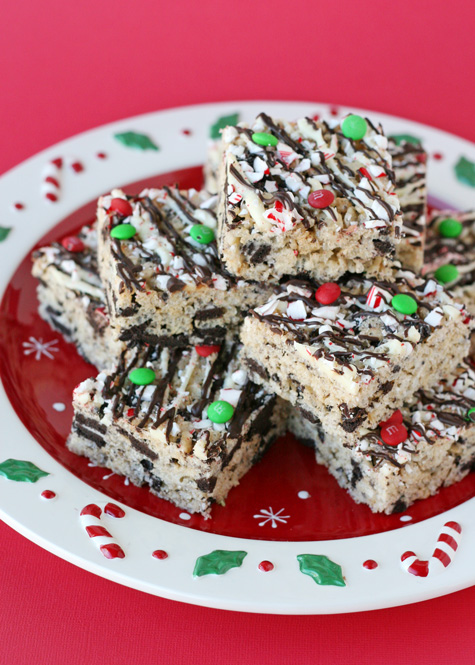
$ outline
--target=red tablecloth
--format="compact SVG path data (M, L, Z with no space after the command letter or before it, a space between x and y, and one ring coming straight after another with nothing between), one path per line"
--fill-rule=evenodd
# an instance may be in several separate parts
M474 140L475 54L473 0L438 3L428 0L397 0L393 3L304 1L260 3L248 0L223 5L216 2L164 2L138 0L125 9L122 2L84 0L73 7L68 1L27 2L2 4L0 131L1 135L0 173L58 140L103 123L131 115L175 105L241 98L296 99L324 101L370 108L426 122ZM472 634L475 588L413 606L361 614L320 617L278 617L240 614L199 608L152 597L101 579L53 556L0 523L0 664L71 664L244 663L410 663L475 663Z

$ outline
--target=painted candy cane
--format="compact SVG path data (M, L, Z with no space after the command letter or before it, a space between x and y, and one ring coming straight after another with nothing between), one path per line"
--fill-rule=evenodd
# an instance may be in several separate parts
M59 197L61 186L61 177L63 165L63 161L62 158L57 158L47 163L43 170L43 178L41 190L47 201L56 202Z
M99 549L103 556L109 559L120 558L125 558L125 553L117 543L111 542L112 536L106 528L101 524L101 517L102 511L100 507L95 504L89 504L82 509L80 515L81 522L87 534Z
M440 533L433 553L429 561L422 560L417 557L414 552L410 551L405 552L401 557L402 567L408 572L416 576L425 577L439 573L445 569L451 562L454 554L458 548L462 530L460 525L454 521L450 521L445 524Z

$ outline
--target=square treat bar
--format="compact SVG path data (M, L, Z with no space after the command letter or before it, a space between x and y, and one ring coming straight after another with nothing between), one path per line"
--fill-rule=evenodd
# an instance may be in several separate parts
M32 273L40 282L37 288L40 316L64 336L67 341L75 344L80 354L88 361L100 369L114 365L125 345L115 339L109 324L109 319L105 305L105 297L97 267L97 235L95 225L83 227L77 236L68 236L50 246L43 247L33 253Z
M388 151L391 156L395 176L396 190L400 203L403 219L402 231L403 236L396 249L396 256L403 266L415 272L420 272L423 264L427 200L426 176L427 168L427 155L420 144L398 139L398 142L390 137L388 147Z
M423 269L422 274L427 276L434 277L446 285L457 300L464 302L471 313L475 313L475 211L459 212L444 210L446 211L432 211L429 220Z
M136 485L149 485L152 492L186 510L208 516L213 503L223 503L229 491L260 457L273 440L285 429L286 411L280 400L249 381L240 364L237 344L227 343L206 356L200 355L195 348L180 349L156 346L136 348L124 354L114 370L83 382L74 391L73 405L75 413L68 445L70 450L127 477ZM138 370L150 375L144 379L136 375ZM136 385L133 381L153 381L147 385Z
M295 280L281 286L281 292L246 318L240 335L244 344L243 363L249 368L252 378L295 405L302 407L319 420L326 431L351 443L358 439L361 428L372 428L387 417L418 389L430 387L441 377L450 375L467 354L472 321L463 305L456 303L444 289L433 280L425 280L409 271L396 271L391 282L377 281L350 275L336 283L320 284Z
M293 122L272 119L262 112L250 127L243 123L222 131L221 162L219 177L218 230L220 256L226 268L231 274L248 279L276 281L284 276L305 274L316 279L334 280L348 271L388 277L394 263L395 249L400 237L402 218L386 139L381 128L358 116L349 116L340 123L336 121L329 123L306 118ZM348 133L347 122L357 117L363 125L364 137L360 140L347 139L342 132Z
M304 442L315 446L317 461L324 465L356 502L367 504L373 512L397 513L404 510L415 501L435 494L439 488L458 482L475 468L475 427L473 421L474 414L467 416L470 410L475 411L475 373L471 365L463 362L449 381L440 381L431 389L417 392L411 405L405 405L393 417L393 435L400 434L390 445L383 439L390 440L382 428L377 428L362 435L354 447L346 447L339 438L325 432L320 425L311 422L298 409L294 409L289 419L289 426L292 432Z
M192 343L212 343L230 331L237 329L249 308L265 301L271 292L271 287L236 280L226 274L219 262L213 228L217 225L212 200L206 193L193 190L185 192L166 187L160 190L145 190L137 197L128 197L120 190L114 190L111 195L100 198L98 206L99 268L106 293L111 324L119 340L131 343L142 342L183 346Z

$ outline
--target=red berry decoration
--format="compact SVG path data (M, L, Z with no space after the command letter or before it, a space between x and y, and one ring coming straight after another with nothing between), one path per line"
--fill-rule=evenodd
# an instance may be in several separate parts
M326 208L332 204L335 199L335 195L329 190L325 189L322 189L311 192L308 197L308 202L311 207L318 209L322 209Z
M338 284L333 282L329 282L321 285L317 290L315 294L315 298L319 303L323 305L327 305L331 304L337 300L341 294L341 290Z
M133 211L131 204L127 200L120 198L112 198L110 206L108 212L116 212L125 217L132 215Z
M221 347L218 345L203 345L199 346L195 346L195 349L199 356L204 357L206 357L214 353L218 353Z
M403 416L400 410L398 408L390 417L389 419L380 423L380 428L384 428L389 426L392 425L399 425L403 423Z
M260 562L258 566L259 570L263 571L264 572L269 572L273 570L274 568L274 564L267 560L265 560Z
M84 243L82 241L79 237L75 236L69 236L62 239L61 242L62 246L68 251L72 253L76 253L84 251L85 247Z
M403 424L392 424L381 429L381 437L386 444L392 446L396 446L406 440L408 436L407 430Z

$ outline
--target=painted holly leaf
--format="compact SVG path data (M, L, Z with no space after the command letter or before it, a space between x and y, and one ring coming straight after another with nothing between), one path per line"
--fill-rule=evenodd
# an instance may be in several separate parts
M8 459L0 464L0 475L10 480L21 482L26 482L35 483L42 477L49 475L49 473L45 472L29 461L25 461L13 459Z
M241 551L215 550L209 554L198 557L196 561L193 576L198 577L210 574L222 575L229 571L230 569L241 566L244 559L247 555L247 552Z
M312 577L317 584L321 585L346 586L342 573L341 566L337 564L324 555L302 554L297 556L299 563L300 571L304 574Z
M407 142L415 144L421 144L421 139L420 139L409 134L399 134L397 135L393 135L388 138L390 138L398 145L399 145L403 142Z
M218 118L216 122L210 127L210 137L213 139L220 139L220 130L225 128L226 126L231 125L231 126L237 124L239 117L239 113L236 113Z
M454 167L457 179L464 184L475 188L475 163L469 160L462 156Z
M4 241L8 236L11 230L11 228L9 227L0 227L0 242Z
M158 151L159 148L147 135L131 131L127 131L129 132L118 133L114 135L117 140L127 147L136 148L142 150L151 150Z

